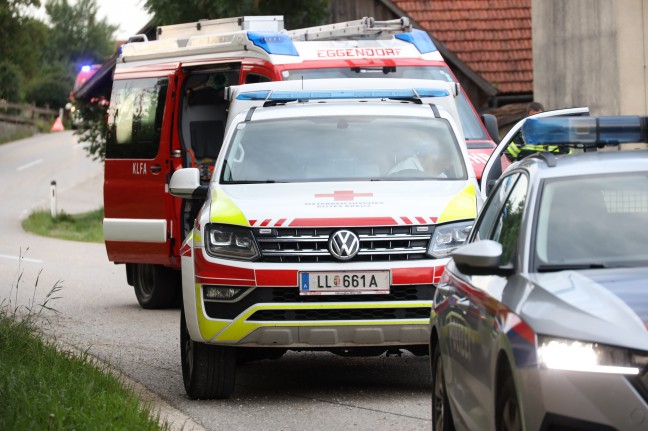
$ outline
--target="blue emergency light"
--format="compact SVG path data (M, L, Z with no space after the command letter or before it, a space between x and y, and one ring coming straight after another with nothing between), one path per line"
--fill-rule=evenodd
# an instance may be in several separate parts
M247 100L251 101L255 100L274 101L280 102L284 101L305 100L317 99L318 100L341 99L417 99L425 97L440 97L449 96L450 94L447 90L430 88L420 88L416 89L365 89L343 90L311 90L277 91L265 90L241 93L237 96L236 100Z
M524 139L527 144L576 145L592 146L597 145L613 145L621 143L646 142L648 127L647 117L633 116L617 116L615 117L570 117L548 118L530 118L523 124L522 129Z
M84 65L81 67L81 71L84 72L89 72L91 70L91 66L89 65Z
M424 54L432 52L437 51L437 48L429 36L427 32L415 29L413 28L411 32L395 34L395 38L396 38L412 44L418 49L421 54Z
M284 34L272 31L248 31L247 34L249 40L255 45L264 50L269 54L282 55L299 56L299 55L290 37Z

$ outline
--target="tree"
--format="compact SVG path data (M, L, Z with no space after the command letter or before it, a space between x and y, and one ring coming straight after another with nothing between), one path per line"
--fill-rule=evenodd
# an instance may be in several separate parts
M97 0L78 0L74 5L70 5L68 0L47 0L45 7L50 23L51 28L47 43L46 60L71 65L73 78L82 65L102 62L114 52L115 48L113 36L118 27L108 23L105 19L97 20L98 9Z
M22 84L30 79L38 73L40 57L40 45L45 39L46 25L28 16L27 11L29 7L36 7L40 6L39 0L0 0L0 59L3 64L3 77L10 76L11 81L0 80L0 98L7 98L16 102L22 98Z
M286 29L292 29L313 26L322 24L328 15L329 0L214 0L210 1L200 0L146 0L144 4L145 9L153 15L155 22L159 25L164 25L196 21L200 19L212 19L250 15L283 15Z
M31 82L28 86L26 90L25 98L36 105L41 107L60 108L67 104L70 87L66 81L57 79L53 76L46 76L41 78L40 77Z
M16 48L22 48L15 45L14 39L17 34L22 32L21 28L30 18L26 15L26 11L29 6L40 7L40 0L0 0L0 55L3 60L7 60L9 55L14 52ZM15 58L11 56L10 59Z
M20 71L17 66L9 62L0 62L0 100L5 100L9 102L17 102L20 98L20 90L21 86Z

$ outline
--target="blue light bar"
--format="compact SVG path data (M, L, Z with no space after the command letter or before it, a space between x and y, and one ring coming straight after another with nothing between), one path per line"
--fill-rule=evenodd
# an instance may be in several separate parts
M84 72L89 72L91 70L91 66L89 65L84 65L81 67L81 71Z
M549 118L530 118L523 125L522 130L526 144L578 144L611 145L622 143L639 142L644 142L646 134L646 123L644 118L637 116L621 116L617 117L571 117Z
M255 45L266 51L269 54L282 55L299 56L299 55L292 41L289 36L277 32L269 31L248 31L247 34L249 40Z
M427 32L425 32L420 30L414 29L410 32L406 33L400 33L395 35L396 38L413 44L417 48L421 54L424 54L432 52L437 51L437 48L429 36Z
M376 90L372 89L340 90L307 90L285 91L274 91L266 90L241 93L237 96L237 100L254 100L277 101L310 100L313 99L321 100L334 99L383 99L387 98L396 99L416 99L426 97L441 97L450 96L449 92L443 89L423 88L417 89L382 89Z

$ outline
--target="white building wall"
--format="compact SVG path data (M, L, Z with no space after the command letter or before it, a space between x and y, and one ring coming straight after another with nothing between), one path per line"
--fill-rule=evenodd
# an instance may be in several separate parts
M620 114L631 115L648 115L648 71L647 67L648 51L648 0L616 0L616 9L618 28L617 48L618 54L618 77L620 81Z
M646 33L648 0L532 0L534 83L534 97L548 109L581 106L589 106L593 115L646 114L646 108Z

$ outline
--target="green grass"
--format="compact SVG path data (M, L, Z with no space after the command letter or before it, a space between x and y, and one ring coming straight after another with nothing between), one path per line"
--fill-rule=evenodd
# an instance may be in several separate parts
M62 213L54 218L51 217L50 211L44 210L39 210L34 212L26 219L22 223L23 228L27 231L34 233L38 235L76 241L104 243L102 224L103 214L103 208L94 211L73 215Z
M33 296L27 305L18 305L18 291L24 273L20 264L7 298L0 298L0 430L162 430L168 430L168 424L159 425L159 417L155 415L151 404L143 404L138 396L112 374L106 365L101 364L85 353L73 353L61 351L53 343L42 338L41 328L49 324L47 316L57 312L52 305L62 290L61 282L56 282L40 304L36 305L35 296L40 276L36 280Z
M66 429L89 430L119 429L128 430L160 430L159 424L151 415L150 407L141 407L140 402L133 392L123 387L117 379L102 369L95 367L86 355L62 353L35 336L33 328L21 322L16 322L6 315L0 315L0 401L0 430L51 430Z

